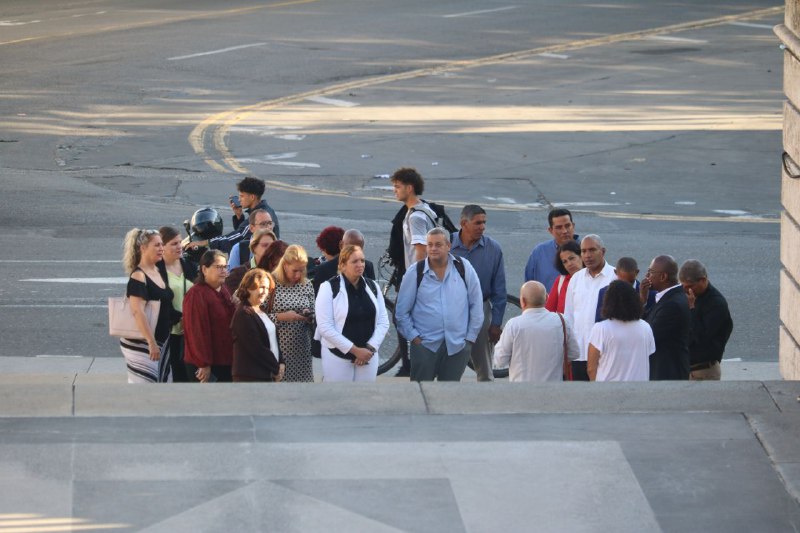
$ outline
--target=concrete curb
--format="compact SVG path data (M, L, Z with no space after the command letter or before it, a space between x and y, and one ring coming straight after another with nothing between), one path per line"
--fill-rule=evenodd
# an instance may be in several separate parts
M216 384L127 385L112 376L70 374L56 375L0 375L0 417L131 416L204 416L250 415L257 416L314 415L443 415L572 413L705 412L775 413L800 411L796 398L800 392L800 382L777 381L613 383L550 383L544 384L496 383L429 383L391 382L356 384L303 383L283 384Z

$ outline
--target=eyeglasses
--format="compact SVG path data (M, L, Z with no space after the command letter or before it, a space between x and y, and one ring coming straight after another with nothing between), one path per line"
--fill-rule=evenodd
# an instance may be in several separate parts
M223 271L227 270L227 265L223 264L224 265L211 265L211 266L219 271Z
M266 221L258 223L257 223L254 225L261 227L270 227L274 226L274 222L272 221Z

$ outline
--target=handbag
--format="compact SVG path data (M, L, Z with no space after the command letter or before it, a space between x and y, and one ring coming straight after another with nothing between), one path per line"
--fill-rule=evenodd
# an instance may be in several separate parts
M571 363L568 357L567 346L567 335L565 322L562 313L557 313L561 321L563 334L563 381L573 381L573 376L572 372Z
M108 297L108 304L109 328L109 335L124 338L146 340L138 328L134 317L132 311L129 298L127 297ZM144 310L145 317L151 332L155 331L161 304L160 300L150 300L145 303Z

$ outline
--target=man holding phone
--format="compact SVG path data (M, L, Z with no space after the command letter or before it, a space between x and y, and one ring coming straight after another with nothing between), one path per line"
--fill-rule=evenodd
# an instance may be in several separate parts
M244 210L241 223L231 232L225 235L206 240L187 243L186 247L200 247L207 246L211 249L216 249L229 254L233 246L242 241L250 238L251 233L249 224L245 214L249 216L251 212L257 209L263 209L269 213L273 222L273 231L278 239L280 236L280 229L276 213L262 197L266 188L264 181L254 177L244 177L237 185L239 206ZM230 200L235 216L237 211L234 207L233 196Z

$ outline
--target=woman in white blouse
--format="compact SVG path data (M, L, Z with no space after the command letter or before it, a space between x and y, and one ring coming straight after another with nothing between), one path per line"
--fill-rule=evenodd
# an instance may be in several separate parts
M275 282L271 275L264 270L256 268L248 271L244 276L236 292L240 302L234 314L231 324L233 343L232 377L234 382L258 381L263 382L282 381L286 366L279 351L275 325L261 308L275 287Z
M601 315L604 319L593 326L589 338L587 370L591 381L649 381L649 357L655 350L655 343L653 333L649 324L640 318L642 311L642 304L637 292L629 282L615 279L607 288L601 310Z
M379 358L377 352L388 330L389 321L382 294L375 281L364 278L365 256L360 246L347 245L339 253L339 275L321 285L317 296L315 309L317 324L315 338L321 341L321 353L324 381L376 381Z

